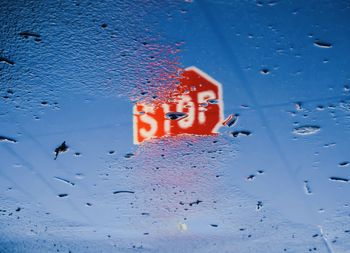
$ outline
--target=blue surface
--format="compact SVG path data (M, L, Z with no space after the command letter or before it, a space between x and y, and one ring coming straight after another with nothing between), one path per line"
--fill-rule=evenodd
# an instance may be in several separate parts
M350 5L347 1L113 1L1 1L0 10L0 138L0 191L0 252L258 252L350 252L350 180L349 148L350 134L350 21ZM172 89L177 79L169 76L188 66L196 66L223 84L224 116L239 113L238 123L231 127L222 127L218 136L182 136L150 141L138 146L133 144L132 107L136 101L150 100L157 91ZM301 135L294 130L306 126L318 127L319 131ZM56 161L54 151L64 140L70 148L59 155ZM233 137L231 131L252 131L250 136Z

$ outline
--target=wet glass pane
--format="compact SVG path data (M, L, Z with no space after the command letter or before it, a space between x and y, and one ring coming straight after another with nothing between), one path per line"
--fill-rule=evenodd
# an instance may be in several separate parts
M350 1L234 1L216 0L154 1L23 1L2 1L0 8L0 252L243 252L350 252L350 46Z

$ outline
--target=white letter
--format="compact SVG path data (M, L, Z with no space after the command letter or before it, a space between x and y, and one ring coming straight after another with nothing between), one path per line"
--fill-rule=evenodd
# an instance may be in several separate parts
M166 119L164 121L164 131L166 135L170 133L170 120ZM165 115L170 111L169 106L168 104L162 104L163 112L164 110L164 115Z
M153 107L149 106L145 106L144 108L145 114L141 115L140 118L141 121L150 125L150 130L147 131L145 128L141 128L140 131L141 136L145 138L146 139L153 137L154 135L157 131L158 127L157 122L154 118L147 114L148 113L154 113L154 111Z
M177 112L183 112L183 110L186 103L186 108L188 109L187 116L187 117L178 121L178 125L183 129L185 129L191 127L194 121L195 117L195 111L194 104L191 100L191 97L187 95L183 95L176 108Z
M198 104L205 103L210 99L214 99L216 98L215 93L211 90L207 91L198 92L197 99ZM200 124L204 124L206 119L205 117L205 113L204 111L200 111L198 114L198 119Z

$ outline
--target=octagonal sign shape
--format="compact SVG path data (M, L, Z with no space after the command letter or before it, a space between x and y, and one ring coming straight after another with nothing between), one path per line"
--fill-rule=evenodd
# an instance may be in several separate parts
M139 144L147 140L154 138L160 138L166 136L173 136L186 134L191 135L212 135L217 134L220 127L223 121L223 105L222 88L221 84L199 69L193 66L185 69L179 78L179 84L174 91L172 91L166 100L162 99L152 101L152 103L138 103L134 105L133 112L134 143Z

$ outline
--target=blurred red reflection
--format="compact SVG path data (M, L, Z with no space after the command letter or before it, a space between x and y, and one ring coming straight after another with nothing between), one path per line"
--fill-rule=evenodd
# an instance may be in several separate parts
M166 95L167 99L156 99L149 103L138 102L134 107L133 112L134 143L139 144L146 140L153 138L158 138L166 136L172 136L185 134L196 135L213 135L217 132L223 120L223 101L221 84L202 71L195 67L190 67L185 69L179 78L179 83L177 87L174 91L169 91L170 95Z

